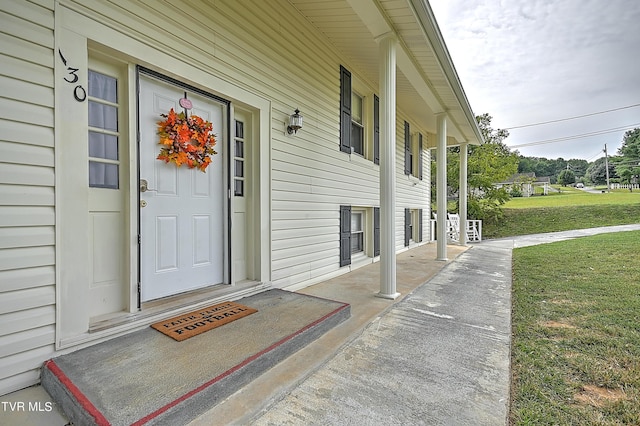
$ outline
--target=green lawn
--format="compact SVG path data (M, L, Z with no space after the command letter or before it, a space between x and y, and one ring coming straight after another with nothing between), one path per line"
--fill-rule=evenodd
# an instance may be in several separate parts
M557 187L561 189L562 193L552 193L546 196L520 197L511 199L503 207L507 209L523 209L545 207L556 207L598 205L606 204L609 205L632 204L636 203L640 205L640 192L618 191L607 193L588 193L577 189L565 187Z
M537 233L550 232L605 226L640 223L640 192L631 193L627 191L594 194L572 189L560 194L522 198L514 198L504 205L504 218L499 224L483 223L483 238L496 238Z
M516 249L513 253L513 294L512 389L510 423L516 425L640 425L640 260L640 231L598 235L556 243Z

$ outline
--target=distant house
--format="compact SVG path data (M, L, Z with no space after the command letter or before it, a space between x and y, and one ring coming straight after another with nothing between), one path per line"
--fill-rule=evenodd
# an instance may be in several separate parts
M462 170L466 172L466 146L480 143L482 137L427 0L366 1L278 0L263 1L235 0L200 1L37 0L0 2L1 110L0 215L0 395L37 383L42 363L49 358L117 337L203 304L239 298L273 288L296 290L378 261L383 265L379 297L396 298L395 254L427 243L430 232L430 179L431 149L444 164L448 146L460 146ZM201 117L213 124L217 152L205 172L157 160L160 150L157 122L172 109ZM445 226L442 230L437 257L446 259ZM438 192L446 195L446 175L438 180ZM446 216L446 197L437 202Z
M535 194L535 188L540 186L543 190L543 195L547 195L550 187L550 177L536 177L535 171L528 173L518 173L511 176L503 182L499 182L494 184L496 188L506 188L510 193L514 188L521 193L523 197L529 197Z

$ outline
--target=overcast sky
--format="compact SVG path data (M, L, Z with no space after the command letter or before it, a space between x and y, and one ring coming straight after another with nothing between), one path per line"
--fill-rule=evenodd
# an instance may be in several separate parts
M493 128L508 128L578 116L640 104L640 0L429 0L474 114L490 113ZM505 142L509 146L531 143L623 128L618 131L564 141L516 148L522 155L566 159L578 158L592 161L602 156L605 143L610 154L614 155L621 144L624 131L640 126L640 106L562 122L510 130L510 135Z

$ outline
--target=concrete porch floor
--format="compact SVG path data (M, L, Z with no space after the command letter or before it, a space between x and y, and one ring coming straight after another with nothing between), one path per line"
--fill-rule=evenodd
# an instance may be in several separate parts
M189 424L196 426L227 425L242 425L251 424L259 413L267 408L287 394L330 360L340 349L345 347L360 335L369 324L377 319L418 287L430 280L445 266L470 247L451 245L447 247L448 261L436 261L436 244L426 244L397 255L397 291L401 294L395 301L376 297L379 290L379 262L362 267L354 271L300 290L299 293L337 300L351 305L351 318L330 330L318 339L290 356L286 360L255 379L248 385Z
M284 361L257 377L252 382L205 413L191 423L196 425L229 424L247 424L261 411L280 399L328 361L337 351L350 343L369 325L415 289L429 280L467 248L462 246L447 246L449 262L436 261L436 244L426 244L397 255L397 290L402 295L394 301L376 297L379 287L379 263L370 264L354 271L303 289L299 293L322 297L351 304L351 318L328 332L317 340L290 356ZM67 421L55 408L51 411L35 412L12 412L0 411L1 423L20 425L64 425ZM16 401L50 403L51 399L41 387L37 386L3 396L2 401Z

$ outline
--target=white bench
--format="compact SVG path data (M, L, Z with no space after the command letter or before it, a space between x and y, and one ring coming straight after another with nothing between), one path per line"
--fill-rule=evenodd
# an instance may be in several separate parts
M482 220L466 220L464 234L467 237L465 242L478 242L482 240ZM446 233L448 241L460 243L460 219L459 214L448 214L448 219L446 222L447 229ZM436 232L437 214L433 213L433 219L431 219L430 234L430 241L436 241Z

